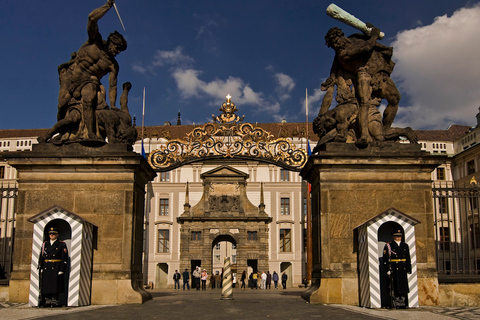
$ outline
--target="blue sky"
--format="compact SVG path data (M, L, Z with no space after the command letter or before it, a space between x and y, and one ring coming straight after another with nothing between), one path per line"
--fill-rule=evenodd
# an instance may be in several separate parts
M309 94L309 122L313 120L319 109L323 93L318 88L329 74L334 52L325 45L324 36L331 26L341 27L348 36L358 31L326 16L325 9L332 1L310 0L215 0L203 1L117 0L117 5L126 28L125 33L113 9L98 23L104 39L114 30L121 32L128 40L128 49L116 57L120 65L119 85L129 80L133 85L129 102L130 111L137 116L137 125L141 124L142 92L146 87L146 125L159 125L167 121L176 123L177 111L181 111L183 124L208 122L229 93L247 122L305 121L305 88ZM382 43L394 46L394 59L397 64L392 76L402 94L396 126L411 126L415 129L445 129L452 124L474 125L480 102L480 0L458 0L386 1L382 0L346 1L336 0L336 4L362 20L373 24L387 34ZM0 57L1 129L22 128L50 128L56 121L58 86L57 66L69 60L70 53L77 50L87 40L86 25L88 13L106 2L97 0L6 0L0 12L0 39L2 46ZM104 76L102 83L107 84L109 79Z

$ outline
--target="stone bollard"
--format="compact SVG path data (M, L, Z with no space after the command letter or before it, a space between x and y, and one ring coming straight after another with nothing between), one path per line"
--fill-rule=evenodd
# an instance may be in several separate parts
M224 260L224 270L222 282L222 288L221 299L224 300L233 300L233 299L232 276L230 263L230 259L231 258L227 257Z

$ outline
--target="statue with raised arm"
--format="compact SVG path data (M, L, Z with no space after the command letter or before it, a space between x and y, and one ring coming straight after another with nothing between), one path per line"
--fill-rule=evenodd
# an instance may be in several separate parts
M390 76L395 65L392 59L393 48L380 44L377 40L381 38L381 33L379 29L370 24L365 24L336 6L332 5L327 9L327 14L362 30L363 34L356 34L346 37L341 29L336 27L330 29L325 36L326 45L334 49L335 55L329 77L322 85L322 90L326 92L318 115L314 122L314 130L319 136L319 146L329 141L347 142L347 133L351 133L352 141L361 147L373 144L379 144L386 140L394 140L402 136L417 144L418 140L412 128L393 128L392 124L397 113L401 95ZM381 103L384 98L388 103L382 115L377 108ZM331 110L329 110L336 91L337 106ZM335 15L330 12L332 6L335 10Z
M98 22L114 5L115 0L108 0L104 5L94 10L89 14L87 25L88 40L81 46L77 52L73 53L70 61L62 64L58 67L60 85L58 103L57 123L47 135L38 138L39 142L48 142L52 137L52 130L56 128L57 133L61 133L61 137L55 138L57 142L64 143L86 140L102 140L102 136L99 131L97 120L96 111L104 109L119 110L115 107L117 95L117 78L119 70L119 66L115 58L117 54L127 49L127 43L124 37L116 31L110 34L106 41L102 39L98 26ZM106 101L106 93L102 91L101 78L109 73L108 82L108 91L109 107Z

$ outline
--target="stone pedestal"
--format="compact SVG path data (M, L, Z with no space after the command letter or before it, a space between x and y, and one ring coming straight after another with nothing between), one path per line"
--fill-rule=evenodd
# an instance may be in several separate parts
M302 295L310 303L329 303L359 305L359 286L364 284L359 283L358 265L359 258L355 249L354 229L374 217L390 208L394 208L419 221L415 228L419 299L420 305L436 305L439 299L438 282L436 271L431 173L442 161L442 157L436 157L421 151L419 145L403 144L393 144L389 147L381 148L370 147L358 150L353 144L331 143L317 155L312 156L302 171L301 176L312 184L312 208L313 258L312 287Z
M58 147L51 144L34 145L32 152L23 152L7 153L3 155L18 172L19 186L16 221L15 246L9 296L11 302L28 302L32 248L33 224L27 220L35 215L56 205L84 218L98 227L94 238L91 304L115 304L142 303L152 297L143 289L142 278L142 260L145 184L155 177L155 173L142 156L128 150L128 146L123 144L108 144L96 147L91 147L74 144Z

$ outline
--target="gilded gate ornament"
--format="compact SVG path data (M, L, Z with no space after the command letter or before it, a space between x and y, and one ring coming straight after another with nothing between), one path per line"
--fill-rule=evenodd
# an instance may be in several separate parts
M273 134L249 123L241 123L244 117L239 117L234 113L238 110L231 100L231 96L227 94L226 101L219 110L223 112L218 117L213 116L213 122L205 124L200 127L195 128L182 139L173 139L168 141L158 149L151 152L148 159L151 166L161 171L168 171L185 164L203 160L207 158L232 158L255 159L273 163L293 171L299 171L307 161L307 152L303 149L297 148L290 138L275 139Z

